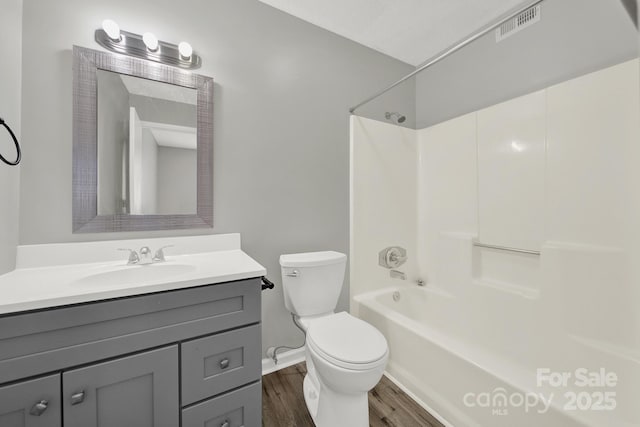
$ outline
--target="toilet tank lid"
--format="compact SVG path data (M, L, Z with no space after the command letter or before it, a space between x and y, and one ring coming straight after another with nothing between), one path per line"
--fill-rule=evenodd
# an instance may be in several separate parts
M313 252L293 254L285 254L280 256L280 265L283 267L309 267L331 265L341 263L346 261L346 255L342 253L333 251L324 251L320 252Z

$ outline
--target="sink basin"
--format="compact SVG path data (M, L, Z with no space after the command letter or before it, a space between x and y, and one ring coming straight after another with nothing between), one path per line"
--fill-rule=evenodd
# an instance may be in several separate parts
M197 267L187 264L158 264L123 266L113 267L107 270L85 276L73 282L75 285L86 286L132 285L153 283L185 274L194 271Z

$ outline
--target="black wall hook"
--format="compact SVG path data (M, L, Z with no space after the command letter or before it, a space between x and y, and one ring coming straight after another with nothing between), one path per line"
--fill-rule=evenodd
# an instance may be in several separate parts
M16 148L17 155L16 160L12 162L8 160L0 153L0 159L6 164L11 166L15 166L19 164L21 160L21 150L20 145L14 133L11 129L5 122L4 118L0 118L0 125L4 126L9 133L12 138Z

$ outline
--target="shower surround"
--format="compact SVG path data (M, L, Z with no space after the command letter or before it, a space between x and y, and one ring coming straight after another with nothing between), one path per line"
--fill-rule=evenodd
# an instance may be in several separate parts
M640 326L638 278L638 202L640 121L639 61L632 60L418 131L355 116L351 120L351 311L380 329L390 342L389 374L426 406L454 426L639 426L636 397L640 394ZM402 268L408 280L391 279L387 270L377 266L377 251L390 245L406 247L410 259ZM478 244L525 250L521 252L484 247ZM427 282L424 288L416 286L419 278Z

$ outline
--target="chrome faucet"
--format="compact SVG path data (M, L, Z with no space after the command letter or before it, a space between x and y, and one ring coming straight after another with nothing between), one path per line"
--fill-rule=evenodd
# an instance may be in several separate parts
M151 255L151 250L148 246L144 246L140 248L139 253L134 250L126 248L120 248L117 250L124 251L129 251L129 255L127 265L146 265L159 262L164 262L166 261L164 253L164 249L174 246L172 245L168 245L160 248L156 251L153 257Z
M144 246L140 249L139 254L140 259L138 263L138 264L143 265L149 264L153 263L153 259L151 254L151 250L148 246Z

